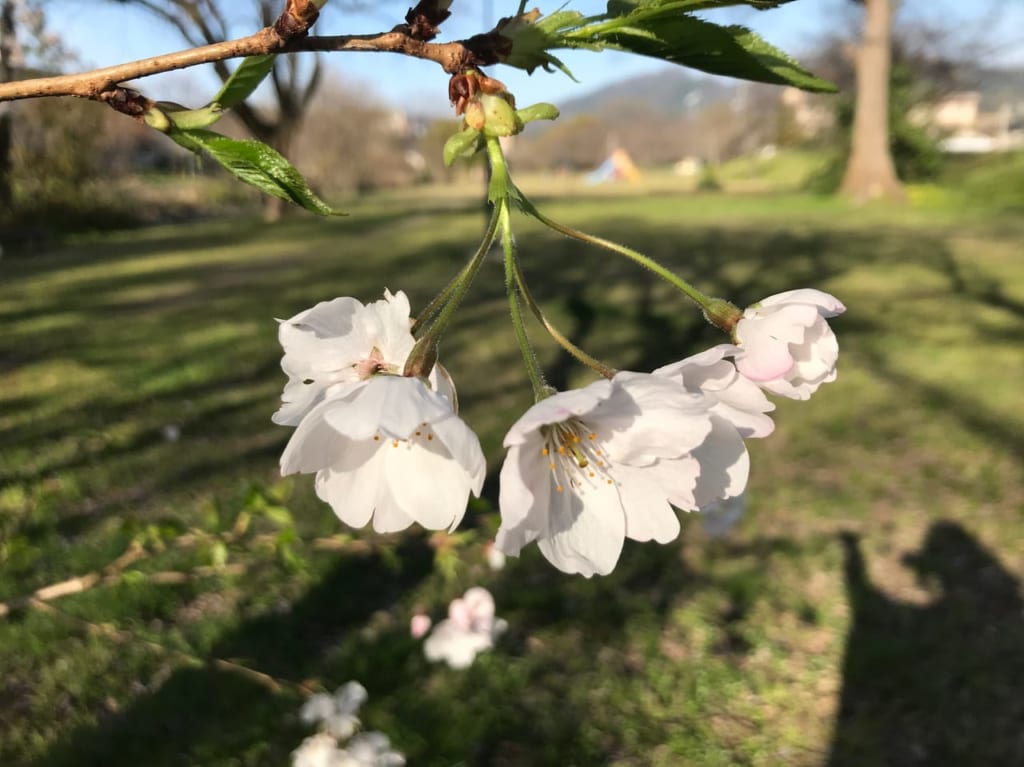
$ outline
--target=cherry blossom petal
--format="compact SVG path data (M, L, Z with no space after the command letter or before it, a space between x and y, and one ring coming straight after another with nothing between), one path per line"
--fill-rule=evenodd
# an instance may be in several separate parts
M768 297L759 302L758 306L765 307L787 304L794 304L799 303L812 305L824 310L821 314L825 317L831 317L845 312L846 308L836 297L819 290L805 288L788 291Z
M743 443L734 428L723 419L715 417L712 434L692 455L702 468L694 490L694 500L698 510L719 500L739 495L745 490L749 473L749 456Z
M382 448L371 442L357 442L350 445L331 466L317 472L315 487L317 496L329 504L337 516L348 525L355 528L362 528L368 523L378 503L381 484L384 479L385 455Z
M632 540L643 542L652 540L661 543L667 543L677 538L680 531L679 519L674 509L669 505L663 488L653 480L646 469L619 465L616 469L616 476L620 481L618 488L625 511L625 536Z
M325 416L332 427L345 436L358 440L371 438L378 433L382 438L405 439L424 423L430 423L453 415L450 406L440 395L431 391L418 379L395 376L376 376L364 382L358 390L347 392L345 398L356 407L337 408L326 411Z
M496 535L495 544L505 554L517 556L525 545L535 540L546 529L551 497L550 488L551 480L548 467L549 460L541 454L543 443L536 432L528 443L509 448L500 476L499 502L502 524Z
M286 476L297 472L312 473L328 466L351 445L352 441L330 426L326 419L326 414L330 411L336 409L346 410L344 400L331 400L322 403L315 408L304 418L290 438L280 459L281 475Z
M428 529L455 529L464 515L470 489L470 479L465 470L436 439L429 441L422 437L405 443L392 442L383 448L385 456L383 481L388 485L391 500L409 517Z
M580 492L559 491L549 485L550 497L550 512L547 531L538 541L541 552L551 563L564 572L581 574L587 577L597 574L609 574L614 568L622 549L625 536L625 517L620 496L614 484L599 481L590 483L581 497Z

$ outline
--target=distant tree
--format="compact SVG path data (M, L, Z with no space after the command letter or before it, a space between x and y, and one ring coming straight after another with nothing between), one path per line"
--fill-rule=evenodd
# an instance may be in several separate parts
M49 30L41 0L1 0L0 5L0 82L18 80L44 72L57 72L74 59L65 47L60 37ZM0 216L12 210L17 203L15 192L17 180L25 178L20 161L24 154L21 150L21 140L26 134L47 135L47 142L59 126L52 121L42 122L34 121L40 110L35 105L0 103ZM64 111L69 115L80 116L83 112L79 106L67 106ZM31 171L35 180L44 173L40 166L34 166ZM73 124L72 118L61 120L59 110L52 110L57 112L59 125ZM84 155L80 148L69 150Z
M12 103L0 104L0 210L9 210L13 202L12 161L11 159L12 137ZM13 79L13 62L15 41L14 0L3 0L0 10L0 82L6 82Z
M890 146L889 121L889 90L891 70L893 0L852 0L864 5L864 21L861 39L855 50L856 91L849 157L839 190L840 194L861 202L881 198L901 200L905 197L903 188L897 176Z

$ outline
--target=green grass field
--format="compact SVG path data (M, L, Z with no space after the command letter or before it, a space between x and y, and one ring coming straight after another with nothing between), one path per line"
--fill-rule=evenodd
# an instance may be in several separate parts
M457 547L415 531L393 538L346 530L313 494L309 475L282 484L275 466L291 430L270 423L284 382L274 320L340 294L372 301L388 286L422 306L468 256L484 222L476 205L421 193L383 196L355 205L348 220L295 219L270 228L245 219L155 228L82 239L0 263L0 602L0 765L283 765L306 733L296 716L306 691L359 679L370 692L364 723L387 734L413 765L977 765L1023 763L1024 679L1024 490L1021 387L1024 376L1024 224L1020 219L930 209L854 208L813 197L615 196L603 190L599 197L539 201L549 215L658 257L708 292L745 304L784 289L813 286L839 295L850 311L833 323L841 344L840 377L807 403L780 402L775 435L750 445L753 462L747 516L729 538L712 540L692 515L673 545L629 544L613 576L588 580L560 575L533 550L497 574L485 568L480 546L494 531L501 437L531 398L505 312L501 264L489 261L441 351L458 385L465 419L478 431L489 457L488 501L474 502ZM587 250L519 218L523 265L541 303L575 341L619 369L649 370L721 340L671 288L608 253ZM475 583L489 587L511 628L494 649L464 672L427 664L407 625L417 608L441 618L447 601ZM555 386L582 385L589 376L535 331L543 362ZM60 587L77 593L32 592L84 576Z

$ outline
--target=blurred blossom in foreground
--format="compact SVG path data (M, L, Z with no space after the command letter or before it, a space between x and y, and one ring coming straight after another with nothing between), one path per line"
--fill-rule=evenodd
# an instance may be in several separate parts
M479 653L492 648L498 636L506 630L507 622L495 616L495 605L491 593L482 587L473 587L468 590L463 597L453 600L449 607L449 617L439 622L424 644L424 652L427 659L433 662L444 661L452 668L461 669L469 667Z
M300 717L305 724L316 724L322 731L305 739L292 754L292 767L404 767L405 759L404 755L392 749L388 737L382 733L372 731L352 735L361 724L356 714L361 706L367 699L367 692L359 682L351 681L337 689L334 695L317 694L310 697L300 711Z
M303 706L300 712L300 719L307 724L314 724L336 738L343 739L350 737L360 726L360 721L357 715L360 708L367 698L367 692L361 684L353 680L338 688L332 696L322 693L311 696Z
M426 635L432 625L432 621L429 616L421 613L418 613L413 615L410 621L410 635L415 639L419 639Z
M485 558L489 568L493 571L499 571L505 568L506 560L506 556L496 545L494 541L490 541L485 545L484 550Z

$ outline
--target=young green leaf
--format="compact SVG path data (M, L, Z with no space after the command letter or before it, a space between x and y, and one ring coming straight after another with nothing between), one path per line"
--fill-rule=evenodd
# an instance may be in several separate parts
M458 157L467 156L481 147L480 132L472 128L467 128L450 136L443 147L443 159L446 166L451 166Z
M713 74L775 84L790 85L809 91L835 92L835 86L803 69L798 63L748 29L739 26L723 27L684 13L666 14L668 4L659 4L655 9L645 8L623 17L597 25L588 34L588 27L572 32L572 36L585 35L589 41L599 41L608 47L660 59Z
M316 195L302 176L280 153L259 141L251 140L236 140L208 130L172 130L167 133L176 143L196 153L205 152L236 177L266 193L293 203L319 215L346 215L342 212L334 209Z
M229 109L242 102L251 94L273 69L276 55L252 56L245 58L223 85L221 89L212 99L211 104L218 104L222 110Z
M791 0L609 0L605 14L585 18L576 12L562 11L539 19L528 13L498 31L512 43L511 51L502 57L503 63L531 71L538 66L546 66L552 62L551 50L561 48L599 50L612 48L651 57L714 74L774 84L791 85L808 91L835 92L835 86L803 69L798 63L746 28L721 26L692 15L693 11L736 5L746 5L759 9L775 7Z
M607 17L623 16L641 9L645 10L656 9L660 11L673 11L677 10L690 11L742 5L747 5L759 10L766 10L786 4L794 0L609 0L607 7Z

